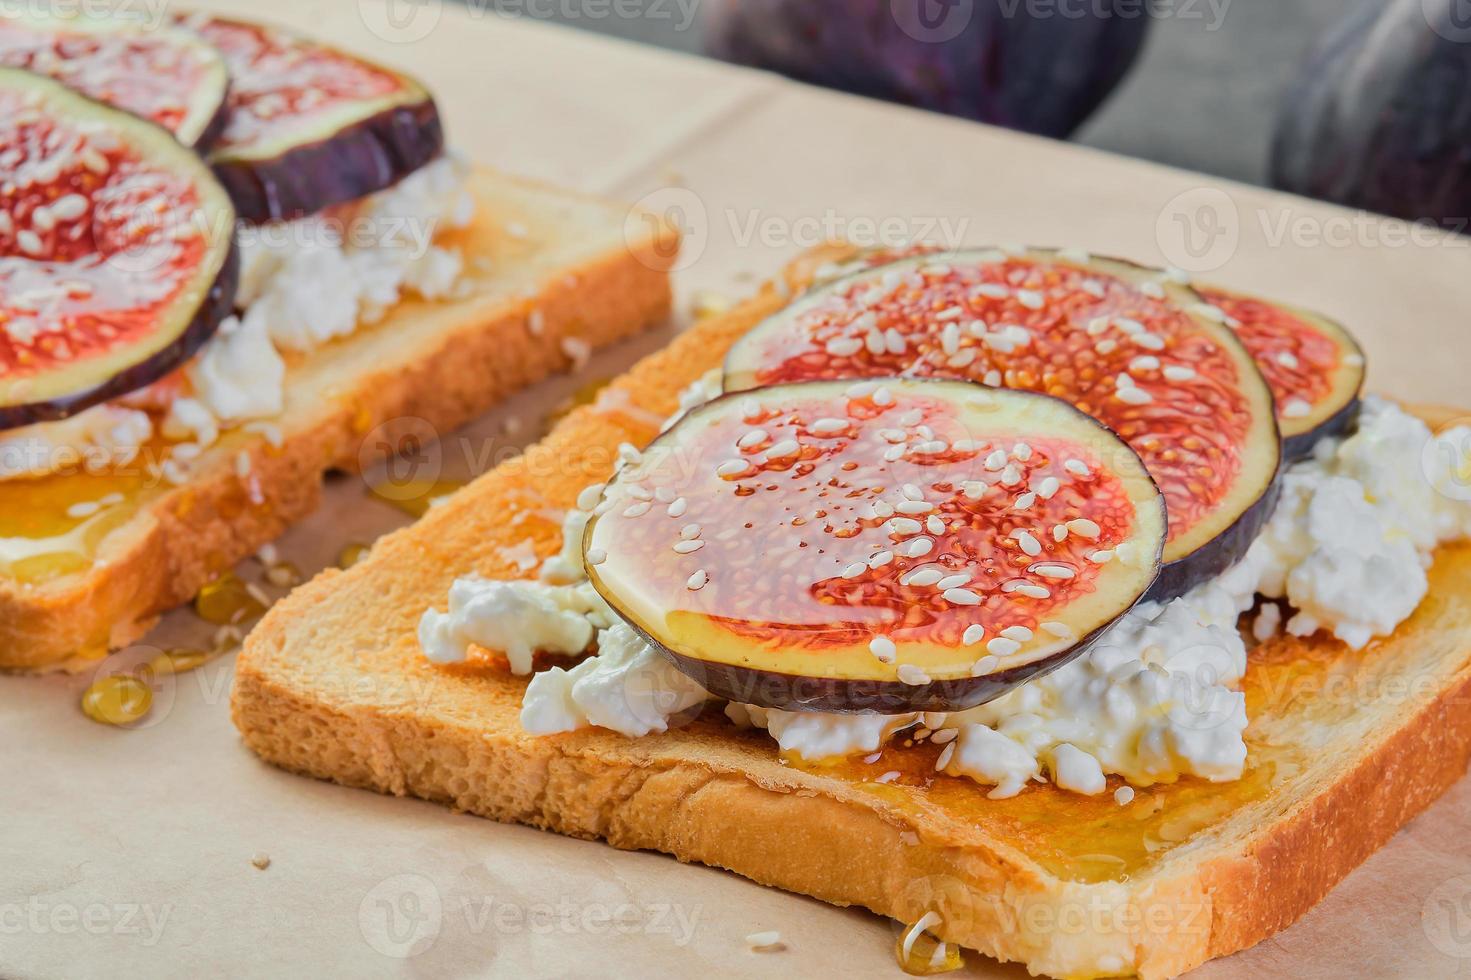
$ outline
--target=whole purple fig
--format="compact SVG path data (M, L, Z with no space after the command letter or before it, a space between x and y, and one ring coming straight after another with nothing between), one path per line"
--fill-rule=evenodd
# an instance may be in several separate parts
M780 72L791 78L1053 137L1065 137L1080 125L1123 78L1138 54L1151 24L1147 3L1088 4L1054 0L706 0L706 49L725 60Z

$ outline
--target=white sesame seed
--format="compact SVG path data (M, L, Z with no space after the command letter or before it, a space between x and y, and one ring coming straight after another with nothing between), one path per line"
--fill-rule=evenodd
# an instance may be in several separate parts
M669 504L666 510L667 515L672 518L678 518L684 516L687 510L688 504L686 498L680 497Z
M987 470L992 471L1000 471L1007 465L1008 459L1006 452L1000 448L988 455L984 463Z
M673 550L677 553L683 555L691 554L703 548L705 543L703 540L696 539L694 540L682 540L673 545Z
M1015 625L1003 629L1000 634L1003 637L1023 643L1031 641L1034 637L1033 631L1025 626Z
M1036 556L1041 554L1042 549L1040 544L1030 532L1024 529L1018 529L1012 532L1011 537L1017 541L1024 553L1030 556Z
M606 550L599 548L591 548L586 553L586 559L588 564L596 566L605 562L608 556Z
M991 299L1003 299L1010 295L1010 291L1007 286L995 283L981 283L970 290L973 296Z
M1160 362L1158 358L1152 355L1140 355L1131 360L1129 366L1129 371L1145 371L1158 370L1160 367Z
M1005 657L1016 653L1022 645L1014 640L1004 637L996 637L989 641L986 648L993 655L997 657Z
M863 347L862 341L851 337L836 337L826 342L825 349L828 354L835 357L850 357L858 353Z
M980 604L982 598L976 593L966 588L949 588L942 593L942 598L949 602L958 605L972 606Z
M1096 564L1104 564L1111 560L1114 556L1114 552L1110 550L1099 550L1091 553L1088 557L1089 561Z
M1076 577L1076 572L1071 568L1064 565L1049 563L1040 563L1029 567L1029 571L1042 577L1057 580L1067 580Z
M1039 484L1036 491L1037 496L1045 500L1050 500L1059 490L1061 486L1060 481L1055 477L1050 476L1043 479Z
M1077 635L1071 627L1064 623L1053 621L1047 621L1040 624L1042 629L1052 635L1061 639L1074 639Z
M841 574L844 579L854 579L864 574L868 569L867 563L862 562L855 562L846 566Z
M693 540L698 538L702 535L703 529L701 525L697 523L691 523L684 526L681 530L680 535L683 540Z
M923 587L935 586L945 578L943 572L936 568L926 567L909 572L901 578L901 584L906 586Z
M1066 471L1076 476L1085 477L1089 476L1091 472L1087 464L1080 460L1074 458L1066 460L1063 465Z
M885 566L893 561L894 555L892 551L885 550L879 552L870 558L867 563L869 568L876 569Z
M1029 445L1023 442L1019 442L1014 445L1012 449L1011 454L1016 460L1025 462L1031 458L1033 450Z
M901 486L901 493L906 500L911 501L920 501L924 500L924 496L923 491L916 485L911 483L907 483Z
M576 501L577 510L585 511L591 511L598 503L605 488L605 484L593 484L583 489L579 494Z
M887 636L878 636L871 639L869 646L870 652L883 663L892 663L897 655L897 645Z
M918 666L911 664L903 664L898 667L897 672L898 679L907 686L920 686L931 682L930 676Z
M1153 397L1148 392L1136 387L1127 387L1116 390L1116 397L1124 403L1134 405L1142 405L1152 403Z
M999 659L996 655L987 654L976 661L972 666L971 673L974 677L984 676L994 671L999 665Z
M979 643L985 634L985 627L979 624L972 624L966 628L962 638L963 643L968 646Z
M1022 289L1017 291L1017 299L1020 304L1025 307L1032 310L1040 310L1045 304L1045 296L1039 291Z
M652 508L652 504L648 502L642 501L631 505L622 512L622 516L629 518L635 518L643 516L648 513Z
M1066 526L1073 533L1090 540L1098 538L1101 534L1101 527L1094 521L1084 518L1069 520Z
M1310 404L1303 399L1296 398L1288 400L1283 408L1282 413L1284 417L1293 419L1306 417L1311 414L1312 408Z
M1021 482L1023 478L1023 474L1020 468L1014 463L1009 463L1002 471L999 480L1001 485L1009 487L1015 486Z
M777 443L766 451L767 459L781 459L799 455L801 448L796 440L787 439Z
M899 355L905 353L908 344L902 334L896 329L891 327L885 331L884 336L885 345L888 353L895 355Z
M1052 534L1053 538L1056 542L1060 543L1066 540L1068 536L1068 529L1066 525L1059 524L1054 526L1052 530Z
M1024 582L1015 589L1016 593L1030 598L1039 599L1045 599L1050 598L1052 594L1050 590L1044 586L1031 583Z
M926 529L930 534L938 536L944 534L946 529L943 521L938 515L932 514L926 518L925 525Z
M646 487L637 483L629 483L625 485L625 491L629 497L639 501L652 501L655 495Z
M757 428L748 431L740 437L736 444L739 449L748 449L767 441L769 435L766 430Z
M873 503L872 508L874 515L881 519L886 519L893 516L894 512L894 506L884 501L880 500Z
M928 514L935 510L935 506L929 502L917 500L905 500L896 505L895 509L898 513L908 515L919 515Z
M983 384L992 387L1002 387L1003 383L1003 376L1000 370L996 369L991 369L983 376Z
M956 744L952 741L945 745L935 763L935 771L943 771L948 765L955 754ZM947 946L937 947L935 955L942 956ZM953 729L949 731L957 731Z
M809 432L820 437L832 436L845 431L850 427L850 420L834 418L822 418L814 422L809 428Z
M746 460L740 459L731 459L720 464L716 469L716 474L721 477L730 477L746 473L751 469L750 465Z
M749 934L745 939L748 946L754 951L773 949L782 946L780 933L776 931L768 931Z
M906 517L895 517L888 522L889 532L893 535L901 537L908 537L919 533L923 530L923 526L919 521Z
M1095 344L1095 349L1098 353L1106 355L1111 353L1116 350L1118 345L1116 341L1110 338L1106 338Z
M880 387L874 393L872 399L873 403L882 407L892 405L895 400L894 396L890 390L886 387Z
M1013 505L1013 509L1019 511L1026 510L1035 504L1038 497L1038 493L1030 491L1019 496Z
M906 556L911 558L922 557L928 554L933 550L934 544L932 539L924 537L912 539L905 551Z
M73 519L84 519L93 516L101 510L102 506L98 501L87 501L74 504L67 508L66 513L67 517Z
M962 587L969 583L973 576L969 573L957 573L946 577L940 580L936 583L938 588L945 590Z
M906 447L902 445L896 445L888 448L883 454L884 461L892 462L898 461L905 455Z
M961 484L961 492L967 499L974 500L979 500L992 490L990 485L982 481L966 481Z
M1164 340L1156 335L1151 333L1146 332L1135 335L1131 338L1135 344L1148 350L1160 351L1164 349L1166 345Z
M1190 380L1196 377L1197 373L1193 368L1187 366L1175 365L1168 365L1163 368L1163 375L1168 381L1181 382Z
M949 727L934 732L930 739L932 743L943 745L950 743L958 737L959 733L959 728Z
M877 381L865 381L856 383L846 389L845 394L848 398L856 400L867 398L875 392L879 384Z

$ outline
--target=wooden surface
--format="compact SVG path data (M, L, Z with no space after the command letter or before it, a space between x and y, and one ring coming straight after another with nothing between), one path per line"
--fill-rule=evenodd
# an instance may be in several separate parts
M299 779L267 768L242 749L228 718L229 658L161 685L150 721L133 732L101 728L80 715L76 699L91 678L0 678L0 976L478 975L482 974L783 975L841 968L846 976L894 976L889 922L766 889L721 872L477 820L414 801L386 799ZM818 91L724 66L428 1L390 24L378 3L260 1L216 6L290 23L421 75L439 95L453 144L485 163L648 205L682 220L691 243L677 282L686 301L700 291L743 292L816 237L888 231L943 240L1073 245L1150 262L1173 262L1228 284L1318 308L1350 324L1369 350L1372 387L1420 401L1471 402L1464 377L1471 358L1471 241L1409 236L1403 226L1178 171ZM1258 948L1201 970L1203 978L1471 975L1471 896L1471 787L1465 780L1293 928ZM584 373L523 396L445 444L445 472L464 473L537 436L549 411L594 379L610 376L662 341L653 336L601 356ZM369 540L408 519L346 478L330 486L324 511L286 537L281 550L309 572L332 562L344 543ZM188 611L171 615L147 642L159 648L196 643L208 633ZM744 936L779 929L786 951L749 953ZM973 976L1024 976L971 955Z

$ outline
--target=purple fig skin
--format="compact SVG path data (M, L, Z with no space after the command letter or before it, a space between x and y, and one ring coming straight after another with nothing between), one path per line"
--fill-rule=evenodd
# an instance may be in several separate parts
M1309 431L1284 439L1283 446L1284 465L1300 461L1312 456L1318 443L1324 439L1345 437L1356 431L1362 404L1357 394L1351 401L1327 419Z
M386 189L440 156L444 148L443 127L432 97L418 103L395 106L315 142L301 144L270 160L218 158L210 163L235 204L241 220L253 224L297 218Z
M1159 576L1144 598L1145 602L1164 602L1180 597L1198 585L1218 576L1240 561L1272 515L1280 498L1282 465L1278 469L1271 482L1253 504L1239 516L1236 522L1208 543L1180 559L1164 565Z
M1274 188L1466 233L1465 218L1471 211L1471 113L1466 110L1465 94L1471 82L1471 32L1458 18L1458 0L1393 3L1364 0L1314 46L1288 94L1275 129L1269 177Z
M850 680L793 675L702 660L669 650L630 618L623 619L652 648L716 697L737 703L780 710L848 714L904 714L914 712L948 712L964 710L993 700L1084 655L1116 621L1105 624L1069 648L1044 659L995 674L936 681L921 685L909 685L896 681Z
M1151 26L1148 10L1088 11L1076 16L1029 17L1025 4L1008 5L1000 0L712 0L706 7L705 34L707 51L725 60L774 71L808 82L1056 138L1069 136L1120 82L1135 61Z
M194 355L216 333L220 323L233 313L240 268L239 249L232 239L229 253L204 301L174 341L145 360L113 376L104 384L66 398L22 405L0 406L0 431L37 423L64 420L86 409L143 388L167 375Z
M230 113L228 104L229 92L227 87L220 104L211 119L201 131L193 143L188 145L198 153L204 155L217 143L224 132L229 121Z

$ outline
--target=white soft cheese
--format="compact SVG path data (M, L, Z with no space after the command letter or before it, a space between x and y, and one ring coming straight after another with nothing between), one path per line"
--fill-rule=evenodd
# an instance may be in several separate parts
M523 728L531 734L553 734L595 725L632 737L668 730L669 719L707 701L708 693L645 643L627 626L620 623L598 632L598 653L569 670L556 667L537 673L526 691L521 718Z
M1217 578L1166 604L1143 604L1130 611L1086 655L983 706L947 715L846 715L780 711L730 704L726 713L739 724L766 729L784 750L810 760L875 752L894 734L922 722L930 730L955 729L954 749L940 756L946 772L992 786L991 797L1013 796L1032 780L1049 776L1060 787L1087 795L1102 792L1109 773L1141 787L1191 774L1217 782L1239 778L1245 764L1246 699L1236 688L1245 671L1247 651L1236 621L1261 595L1286 599L1297 611L1287 625L1294 633L1326 628L1356 647L1397 627L1425 595L1425 572L1436 544L1471 532L1471 496L1461 447L1471 445L1471 431L1453 429L1433 445L1428 427L1389 402L1367 398L1359 433L1346 440L1325 442L1313 458L1288 469L1282 504L1242 561ZM602 641L615 656L605 661L602 654L530 685L522 719L536 731L563 731L584 725L654 731L704 693L661 659L649 671L648 650ZM578 512L568 515L563 552L542 566L544 582L514 584L547 596L562 595L581 576L577 542L599 488L590 488ZM637 720L604 708L591 692L615 688L624 669L636 669L646 684L668 683L662 702L650 687L641 688ZM708 399L709 380L702 377L681 400L682 412ZM577 700L577 670L597 681ZM606 608L588 625L609 632Z
M271 342L263 319L251 309L242 319L228 318L185 371L194 389L197 402L223 423L236 423L279 415L283 408L285 363Z
M589 584L554 586L529 581L499 581L462 577L450 587L448 612L426 611L419 624L419 642L427 658L440 664L465 661L470 645L504 653L514 674L530 673L536 651L568 656L580 654L592 644L595 629L613 625L612 613Z
M464 273L460 252L432 244L440 232L467 225L474 207L465 185L469 167L459 157L446 157L425 166L392 187L355 203L344 221L330 213L246 229L240 234L241 276L235 304L245 312L227 320L186 369L194 394L177 400L158 427L164 438L210 446L223 428L280 414L284 406L285 351L308 351L375 321L408 294L434 300L455 294ZM100 458L134 457L154 434L154 420L142 412L108 404L63 422L40 424L0 434L0 480L22 476L39 476Z

